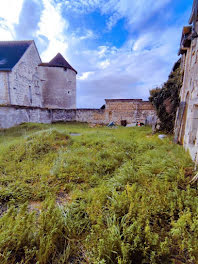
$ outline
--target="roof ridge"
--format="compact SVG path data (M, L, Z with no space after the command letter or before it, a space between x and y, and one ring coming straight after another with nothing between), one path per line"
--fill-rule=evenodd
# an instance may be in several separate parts
M1 40L0 42L13 42L11 43L16 42L34 42L34 40Z

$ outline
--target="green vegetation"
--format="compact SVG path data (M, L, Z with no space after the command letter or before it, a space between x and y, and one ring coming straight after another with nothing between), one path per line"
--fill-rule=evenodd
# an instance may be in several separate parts
M180 101L179 94L180 94L180 90L182 86L183 77L181 72L180 63L180 59L175 65L172 72L170 74L167 82L164 83L161 88L156 88L150 91L150 97L149 99L155 107L157 112L158 117L160 121L160 130L164 131L168 133L173 133L177 109L179 105Z
M188 153L185 153L182 147L172 143L171 138L160 140L156 135L152 135L150 128L144 127L110 129L105 127L101 128L90 128L84 124L58 124L50 125L24 124L15 128L0 131L0 200L1 204L0 231L0 264L57 264L62 263L125 264L198 263L198 198L197 186L188 184L193 176L193 165ZM71 136L70 133L81 133L77 136Z

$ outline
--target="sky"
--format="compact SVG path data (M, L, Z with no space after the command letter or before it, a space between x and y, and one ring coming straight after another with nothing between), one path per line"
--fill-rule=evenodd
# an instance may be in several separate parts
M177 54L180 42L183 25L188 25L188 20L190 16L193 0L0 0L0 40L25 40L34 39L43 62L49 62L59 51L78 72L77 79L77 107L86 108L98 108L104 104L104 99L130 98L148 100L149 90L163 84L167 79L174 64L179 58Z

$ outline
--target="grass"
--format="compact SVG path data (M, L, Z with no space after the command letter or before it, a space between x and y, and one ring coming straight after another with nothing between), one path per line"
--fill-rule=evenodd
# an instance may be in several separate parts
M180 146L173 144L170 137L160 141L157 135L152 135L150 128L122 128L112 129L104 127L89 128L86 124L69 123L48 125L36 124L24 124L14 128L0 131L0 210L1 214L0 223L0 263L4 264L27 263L35 264L60 263L126 264L163 263L183 263L196 264L198 257L198 231L197 186L189 184L193 174L193 164L188 153ZM70 133L76 133L81 135L71 137Z

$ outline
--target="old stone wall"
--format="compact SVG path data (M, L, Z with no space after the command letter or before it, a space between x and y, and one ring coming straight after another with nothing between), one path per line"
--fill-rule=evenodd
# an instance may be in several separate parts
M118 125L121 125L121 120L127 120L127 124L136 123L137 121L145 123L147 120L147 124L152 124L152 121L156 114L154 110L150 109L150 105L143 102L141 107L137 110L133 104L133 109L127 107L124 111L124 106L122 105L123 108L119 110L115 110L111 107L106 109L54 109L35 107L13 106L0 106L0 128L7 128L26 122L44 123L59 122L68 122L72 121L83 122L98 124L107 124L113 121ZM112 110L112 115L109 114Z
M39 70L40 78L42 81L42 91L43 103L43 107L54 109L75 109L76 107L76 74L77 73L72 70L68 69L64 69L63 67L55 67L39 66Z
M189 46L185 47L182 56L182 70L184 73L183 84L181 89L180 96L181 103L177 113L177 117L175 127L175 138L180 144L184 145L185 149L189 151L193 160L198 162L198 102L198 38L192 38L190 42ZM198 22L196 27L198 30Z
M139 122L145 123L147 119L147 124L149 124L149 120L151 120L150 123L151 125L153 119L156 115L154 109L153 111L148 102L142 102L141 106L135 107L136 103L126 105L126 109L122 102L120 110L115 110L116 105L114 104L114 108L109 103L106 109L52 109L39 107L9 106L0 106L0 128L7 128L26 122L44 123L61 122L68 122L72 121L83 122L98 124L107 124L113 121L117 124L121 126L121 120L127 120L128 124ZM110 108L113 114L109 116Z
M53 109L52 112L52 121L55 122L63 121L66 122L71 121L84 122L98 124L106 124L105 117L105 110L97 109L71 109L65 110L57 109Z
M153 119L151 118L156 116L156 112L154 108L151 103L146 101L142 101L141 99L108 99L110 100L106 100L106 122L114 122L119 125L120 125L122 120L126 120L127 124L130 124L138 122L146 123L147 120L151 120Z
M61 109L52 109L32 107L6 106L0 106L0 128L9 128L15 126L19 124L28 122L39 123L65 122L69 122L73 121L100 124L105 124L104 117L104 110L96 109L67 109L69 110Z
M37 123L51 123L51 114L50 110L45 109L33 108L27 108L15 106L6 106L4 107L0 107L0 128L3 129L12 127L18 125L22 123L26 123L30 122Z
M41 60L38 53L34 43L32 43L25 53L9 74L9 78L8 83L9 81L10 97L10 104L14 105L29 106L35 106L40 107L42 106L41 87L41 82L39 78L38 71L38 64L41 63Z
M99 124L106 124L108 123L105 118L105 110L99 109L77 109L76 112L76 121L81 122L85 122Z
M63 110L59 109L55 109L51 110L52 112L52 122L65 122L76 121L76 109L70 109L66 110L62 109Z

